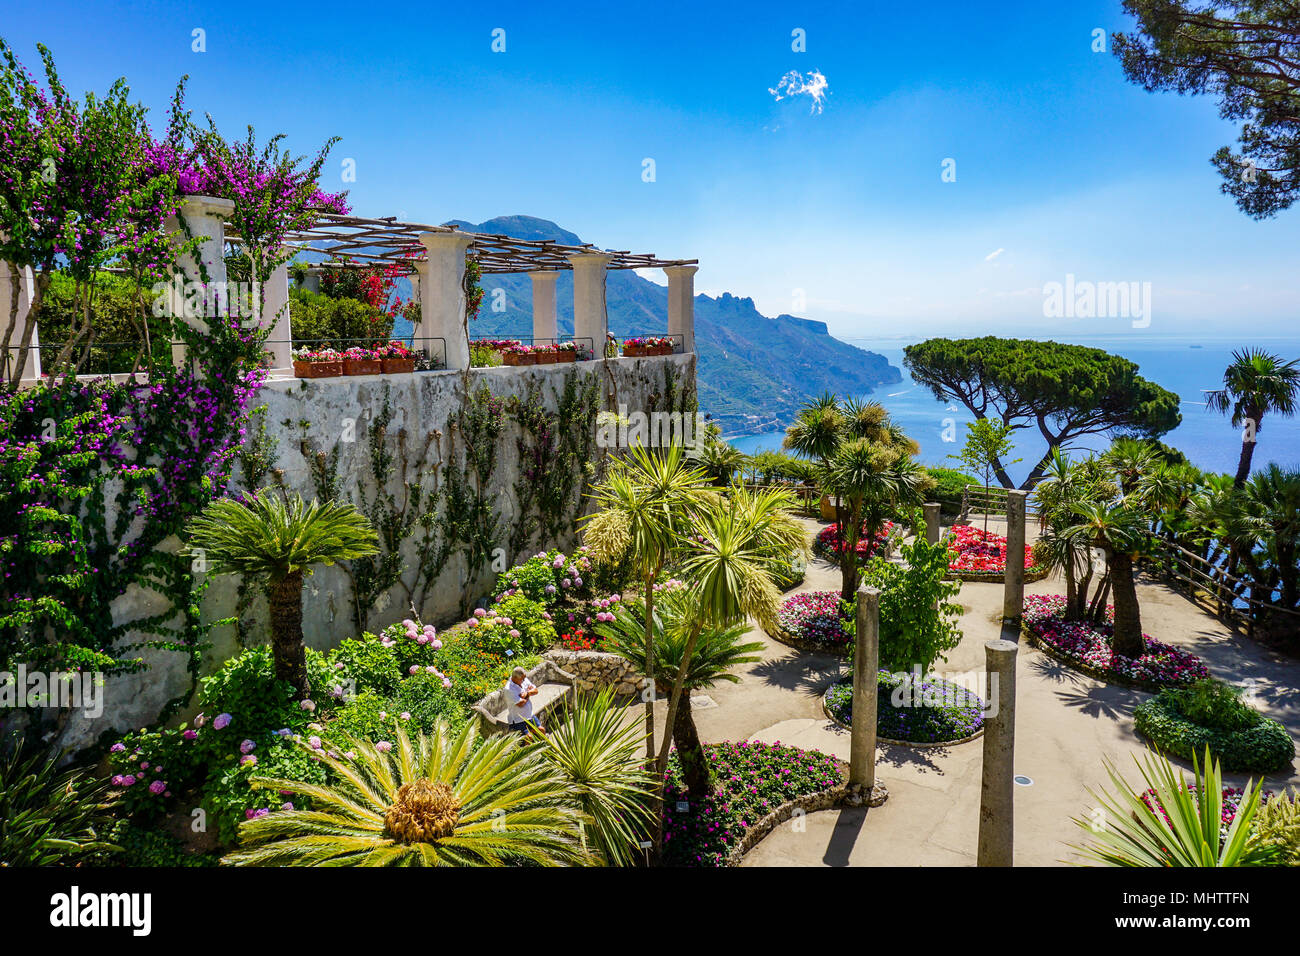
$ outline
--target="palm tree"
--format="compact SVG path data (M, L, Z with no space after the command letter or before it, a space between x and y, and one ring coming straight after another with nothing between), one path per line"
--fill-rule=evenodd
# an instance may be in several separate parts
M1112 645L1116 654L1135 659L1146 653L1135 584L1133 555L1139 550L1145 524L1139 512L1124 499L1107 502L1084 502L1076 507L1076 523L1065 533L1080 535L1092 545L1101 548L1106 555L1108 572L1115 607ZM1102 601L1105 591L1101 590L1096 600Z
M844 423L838 400L833 393L824 393L800 409L793 424L788 428L783 443L783 448L796 452L819 463L824 469L840 444ZM837 498L835 504L836 521L841 523L840 505Z
M294 780L254 777L253 786L307 797L315 809L280 810L242 823L240 829L241 848L222 859L228 865L347 866L491 866L529 862L546 866L593 863L582 842L583 815L575 802L575 787L561 776L540 745L525 743L515 735L497 735L482 741L472 720L458 734L440 720L430 735L411 740L402 728L396 729L390 751L384 752L377 743L347 736L334 740L330 751L310 751L324 762L336 784L312 784ZM330 754L355 753L355 760Z
M291 684L300 698L309 693L302 628L302 595L304 579L316 565L328 565L377 553L377 536L367 519L350 504L335 502L305 504L298 495L287 502L265 490L245 501L226 498L214 501L189 525L189 552L202 559L213 573L236 573L264 579L270 610L271 637L276 677Z
M1250 473L1255 441L1265 414L1271 411L1288 418L1296 413L1297 391L1300 387L1300 368L1295 360L1283 362L1279 356L1256 349L1248 349L1233 352L1233 363L1224 371L1223 388L1206 393L1207 407L1222 414L1230 414L1233 427L1245 428L1234 486L1243 487Z
M573 800L591 824L583 826L583 838L593 854L610 865L629 866L636 861L635 850L649 830L654 817L649 809L654 797L653 778L645 771L637 755L642 735L635 726L624 723L624 708L616 704L612 686L595 695L579 695L568 704L559 723L554 723L538 744L546 758L573 788ZM634 633L632 643L639 647L640 633Z
M678 671L674 677L666 723L673 728L701 632L741 623L752 617L770 629L776 627L779 594L768 569L794 552L806 552L807 544L803 528L790 514L796 500L786 491L768 488L752 493L739 487L731 489L727 501L715 500L704 503L695 514L694 536L683 541L682 576L688 583L685 595L687 636ZM666 734L656 762L657 779L661 787L670 751L671 734Z
M654 584L681 537L689 533L690 517L697 504L713 493L707 490L704 471L689 467L682 447L675 444L654 453L639 445L633 447L626 458L612 460L610 474L589 493L600 509L587 518L582 539L594 561L608 564L628 557L640 580L643 594L653 613ZM646 757L651 760L656 752L654 742L654 695L646 699ZM646 659L653 659L653 630L647 622L645 633Z
M734 475L744 468L749 459L745 454L729 443L719 438L707 440L698 455L692 459L707 473L715 485L724 487L730 484Z
M823 484L845 503L844 521L839 526L843 550L840 556L842 583L841 599L851 601L857 589L858 567L856 548L862 532L873 538L882 530L889 515L899 507L919 504L926 473L912 461L904 449L883 445L865 437L849 439L839 447L823 473Z
M691 693L709 688L721 681L736 683L740 679L729 671L741 664L757 662L764 645L760 642L740 643L748 628L746 621L702 629L688 667L682 667L689 632L687 617L691 607L684 590L677 588L663 593L659 604L651 616L656 635L654 676L657 692L667 693L678 672L684 673L682 701L671 730L688 788L695 798L702 798L712 791L711 776L693 716L690 700ZM634 603L624 607L612 622L598 626L597 630L606 640L606 648L630 661L640 671L648 674L644 645L640 639L646 615L645 604Z
M1079 817L1073 822L1095 835L1093 844L1074 848L1101 865L1123 867L1226 867L1268 865L1277 852L1253 836L1252 825L1260 805L1261 791L1254 781L1248 781L1231 825L1222 833L1222 779L1219 761L1213 760L1207 746L1203 764L1194 758L1195 792L1165 757L1148 755L1144 764L1136 760L1146 787L1155 791L1150 804L1128 785L1109 761L1105 767L1119 795L1092 793L1103 816Z

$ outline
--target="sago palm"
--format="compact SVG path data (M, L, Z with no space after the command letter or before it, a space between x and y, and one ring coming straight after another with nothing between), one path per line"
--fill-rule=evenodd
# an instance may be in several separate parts
M645 771L637 753L643 735L636 725L625 722L625 707L616 702L613 687L594 695L579 695L570 702L562 717L536 745L572 788L572 799L590 822L582 827L583 840L597 858L611 865L630 865L636 861L636 849L650 829L655 796L653 778ZM640 648L641 633L636 633L633 643Z
M1222 389L1206 392L1207 408L1231 416L1232 426L1243 429L1243 439L1234 485L1240 489L1249 477L1257 435L1261 428L1262 419L1269 411L1289 418L1297 412L1297 394L1300 390L1300 367L1296 360L1284 361L1278 356L1258 349L1247 349L1233 352L1233 362L1224 372Z
M571 865L591 862L581 843L582 815L574 800L574 790L540 749L511 734L480 739L472 720L458 734L440 720L429 734L412 739L399 727L387 753L374 742L348 736L329 741L332 750L315 752L338 783L319 785L284 779L253 777L253 786L307 797L314 809L276 811L240 824L241 848L222 859L228 865L319 866L492 866L510 864Z
M712 781L693 716L690 698L692 693L709 688L722 681L736 683L740 679L731 672L738 665L760 661L761 642L741 643L749 625L745 622L702 628L688 666L682 667L689 632L691 605L685 590L678 588L663 593L651 617L656 634L654 675L658 692L668 692L678 673L683 673L683 695L671 731L689 790L697 799L712 791ZM606 649L627 659L641 672L649 672L641 639L646 617L645 604L633 602L622 607L613 621L597 626L597 630L606 640Z
M603 564L629 558L648 602L653 607L654 595L653 585L680 539L688 533L695 508L715 494L707 489L705 471L690 466L680 445L652 451L636 444L625 458L613 460L608 478L594 486L590 494L599 509L587 518L582 540L593 560ZM651 695L646 702L646 759L654 757L654 701ZM647 658L653 659L653 631L646 627Z
M276 677L290 683L301 697L309 692L302 627L302 595L304 578L316 567L377 553L377 536L369 521L348 503L304 501L297 495L287 501L266 490L245 501L227 498L216 500L188 525L188 550L204 562L212 573L235 573L264 581L270 612L271 638Z
M1155 791L1146 801L1126 783L1109 760L1105 766L1118 794L1092 793L1099 805L1092 815L1074 819L1076 824L1094 834L1096 840L1088 845L1072 847L1097 864L1122 867L1228 867L1266 865L1275 857L1275 850L1252 838L1252 824L1259 807L1261 792L1252 780L1247 783L1235 815L1225 834L1222 829L1222 779L1219 762L1212 759L1207 747L1203 764L1194 758L1195 792L1190 791L1185 777L1163 756L1147 754L1145 761L1136 761L1146 788Z

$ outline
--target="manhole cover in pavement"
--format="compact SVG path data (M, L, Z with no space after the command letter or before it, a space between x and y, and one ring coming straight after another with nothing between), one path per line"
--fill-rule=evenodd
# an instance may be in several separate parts
M1016 775L1013 779L1016 784L1025 787L1032 786L1034 782L1030 777L1023 775Z

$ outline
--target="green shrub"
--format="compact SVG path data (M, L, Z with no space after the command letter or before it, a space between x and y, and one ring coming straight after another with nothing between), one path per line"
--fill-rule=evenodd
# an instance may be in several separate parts
M548 613L543 605L520 594L516 594L505 598L492 606L491 613L510 622L507 628L517 630L520 636L522 650L527 651L540 649L550 646L557 638L557 633Z
M1234 688L1214 678L1204 678L1183 689L1170 691L1170 697L1181 714L1196 724L1223 731L1245 730L1253 726L1259 721L1259 714L1241 699L1239 692Z
M431 734L437 721L443 720L458 730L467 718L467 712L450 688L444 688L442 678L435 674L421 673L404 680L395 702L399 714L406 713L410 715L403 725L411 735L417 732ZM475 700L486 695L479 695Z
M955 469L940 467L926 467L926 473L936 482L928 494L929 499L941 504L941 514L948 517L954 517L959 514L965 485L984 485L980 479Z
M371 688L386 697L395 693L403 674L395 648L386 646L373 635L368 633L357 639L351 638L343 640L331 656L331 662L343 665L342 672L354 682L356 688Z
M1201 755L1207 747L1226 769L1235 771L1269 773L1288 765L1295 756L1294 744L1284 726L1250 709L1255 721L1250 726L1225 729L1199 724L1182 711L1183 689L1165 689L1158 696L1141 703L1134 711L1134 730L1148 738L1162 751L1187 759Z
M364 689L326 725L329 735L349 734L369 740L389 739L394 732L401 710L395 707L393 700L371 689Z
M324 766L287 737L276 737L253 752L254 761L243 761L237 753L222 755L205 787L202 804L209 816L209 825L216 825L218 837L222 843L231 844L237 840L238 826L253 813L280 808L287 798L275 791L253 788L251 781L254 776L279 778L321 784L328 780ZM295 808L304 809L300 799Z
M1275 796L1262 803L1255 820L1254 838L1261 843L1274 849L1280 864L1290 866L1300 866L1300 791L1293 790Z
M769 565L769 572L778 589L787 591L801 584L805 579L807 563L803 557L796 554L787 559L775 561Z
M352 298L334 298L302 289L293 289L291 293L290 318L293 338L297 341L308 341L318 348L331 347L342 349L365 342L385 342L390 339L393 327L393 318L376 307Z
M42 752L35 748L25 751L20 738L7 756L0 752L0 867L71 866L118 850L103 837L111 822L104 809L104 785L81 769L61 770L56 765L57 754Z
M154 828L142 827L129 820L116 820L109 832L109 839L122 849L121 855L112 861L120 865L132 867L205 867L218 865L218 858L213 854L196 854L187 852L175 837Z

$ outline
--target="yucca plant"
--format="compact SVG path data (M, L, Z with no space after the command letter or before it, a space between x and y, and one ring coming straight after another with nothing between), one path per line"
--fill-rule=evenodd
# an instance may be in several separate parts
M25 754L20 740L8 756L0 756L0 867L73 865L92 855L118 851L103 835L111 821L103 801L105 785L77 769L59 771L54 755L39 752Z
M607 688L595 695L579 695L569 703L562 717L536 745L571 787L577 806L590 822L583 826L583 839L595 856L610 865L630 865L636 862L636 849L649 832L652 823L655 794L652 776L645 771L637 753L644 732L625 719L625 708L616 702L613 688ZM641 646L641 632L633 634L635 645Z
M215 500L188 527L188 552L199 556L212 573L236 573L264 581L270 609L271 638L276 677L290 683L301 698L309 692L302 627L302 595L304 579L316 565L328 565L377 553L377 536L369 521L348 503L305 501L296 495L287 501L266 490L245 501L227 498Z
M1225 834L1222 830L1223 797L1220 765L1206 748L1204 764L1193 758L1195 792L1190 791L1187 779L1161 754L1147 754L1143 760L1134 759L1148 788L1154 791L1148 801L1126 783L1109 760L1106 769L1118 792L1098 794L1090 790L1103 815L1100 819L1077 817L1074 822L1095 835L1094 843L1072 847L1097 865L1133 867L1228 867L1268 865L1277 853L1252 837L1252 825L1260 804L1261 792L1252 779L1247 783L1235 815Z
M526 744L512 733L481 739L472 721L457 734L440 720L430 733L414 740L397 728L389 751L370 741L344 735L330 742L330 750L317 752L337 784L316 785L292 780L254 777L254 787L288 792L308 798L315 809L277 811L240 824L240 848L222 859L228 865L344 866L492 866L530 862L542 865L573 865L593 862L581 843L581 825L586 822L577 805L575 790L537 745Z

